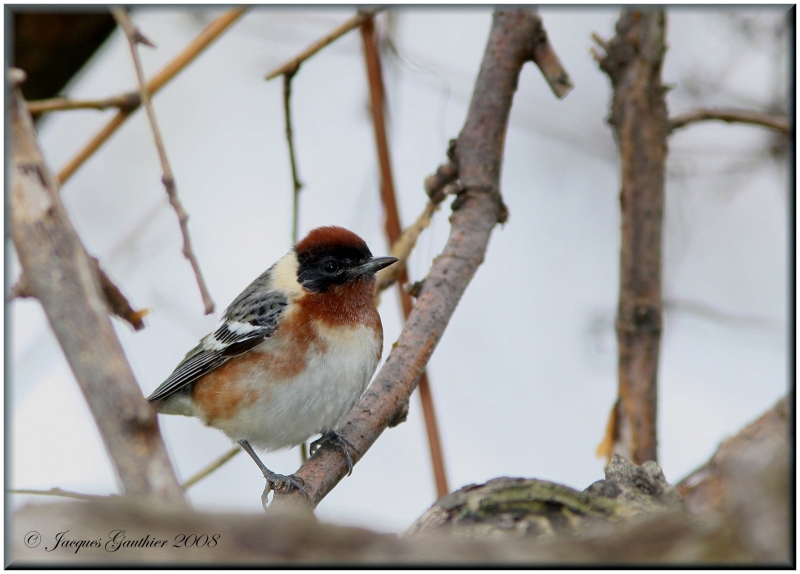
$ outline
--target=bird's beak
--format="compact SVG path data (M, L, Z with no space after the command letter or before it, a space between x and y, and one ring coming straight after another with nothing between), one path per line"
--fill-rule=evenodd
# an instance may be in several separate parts
M394 257L374 257L369 261L359 266L354 269L356 275L359 276L371 273L375 273L380 270L398 261L398 259Z

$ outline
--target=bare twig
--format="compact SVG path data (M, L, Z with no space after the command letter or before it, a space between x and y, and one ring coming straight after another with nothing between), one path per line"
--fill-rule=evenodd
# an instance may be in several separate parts
M208 465L207 466L185 481L182 485L183 490L186 490L198 482L202 480L222 466L230 460L242 450L239 446L235 446Z
M155 412L144 399L108 317L95 269L72 225L58 194L58 186L47 169L36 141L33 124L20 90L15 86L9 100L13 164L11 205L12 221L12 236L28 289L41 303L53 331L61 346L98 426L103 440L126 493L151 495L183 501L183 494L171 465L160 433Z
M118 496L113 494L108 496L100 495L91 495L65 490L55 487L48 490L22 489L7 489L6 492L15 494L41 495L62 497L86 501L108 500L109 499Z
M148 314L148 310L144 309L137 311L133 309L127 299L99 265L97 258L89 256L108 307L113 314L129 323L137 331L145 327L142 319ZM11 288L8 297L8 301L18 298L27 298L33 296L28 287L23 274Z
M621 198L622 221L620 291L616 326L619 352L619 398L611 414L603 446L607 458L615 451L637 464L657 459L657 373L662 322L661 257L666 147L668 124L665 94L661 80L661 69L665 47L665 16L662 10L637 10L625 9L616 26L616 36L606 44L606 54L599 65L610 77L614 91L609 122L615 131L620 153L622 179Z
M303 62L348 32L359 26L366 21L385 8L379 7L368 10L360 10L358 14L354 16L332 31L309 46L295 57L268 73L265 78L267 81L284 74L289 73L295 73Z
M133 92L128 93L103 99L91 100L71 100L65 97L59 97L50 99L28 102L28 110L33 116L47 112L69 110L88 109L105 110L111 108L117 108L124 111L135 109L140 103L139 93Z
M370 17L361 24L361 31L370 90L371 106L381 177L381 199L386 211L385 230L390 245L394 246L401 238L401 226L394 187L384 115L385 99L380 57L374 34L374 18ZM436 489L439 498L449 492L435 409L426 371L423 371L418 383L419 392L425 423ZM403 289L403 285L408 282L407 265L394 265L398 268L396 275L403 316L407 319L413 307L411 296Z
M137 43L152 45L131 22L126 10L113 6L111 10L115 19L124 31L128 40L136 73L138 78L141 101L146 110L148 118L153 134L163 173L162 181L164 185L171 205L175 211L178 218L183 239L182 253L192 266L200 291L205 308L205 314L211 314L214 310L214 303L209 294L195 255L192 249L188 226L188 217L178 196L175 181L166 153L162 138L157 123L144 77L144 74L138 52Z
M572 89L573 85L569 77L558 58L549 41L546 31L541 25L533 39L533 43L531 56L533 61L539 68L548 84L556 97L560 99L564 98L568 92Z
M739 123L755 125L766 127L787 135L791 132L788 117L750 110L736 109L714 109L700 108L676 116L670 119L669 124L670 132L697 122L715 120L731 123Z
M380 294L400 280L401 287L404 281L398 278L405 273L407 261L420 235L430 224L432 215L438 208L440 204L429 201L425 206L423 212L412 225L407 228L392 246L391 255L399 259L397 263L378 272L376 287L376 306L379 301Z
M299 196L304 184L299 180L295 150L294 145L292 124L291 117L291 82L297 70L284 73L283 96L285 123L285 131L290 159L292 181L293 185L293 208L292 231L292 245L296 244L299 239L298 235L299 225Z
M356 464L385 429L403 421L408 408L408 400L467 286L483 260L491 233L503 212L499 188L500 168L509 113L519 74L524 62L531 59L530 42L540 24L539 16L526 10L497 10L464 128L458 138L459 172L463 187L451 217L451 232L443 253L435 260L411 313L385 364L363 397L350 413L339 430L358 450L351 453ZM295 473L304 481L310 506L316 506L348 472L347 463L338 451L323 446ZM293 503L303 504L303 496L297 493L275 495L275 506Z
M170 62L152 78L147 82L146 89L147 93L152 96L156 93L188 65L207 47L244 14L247 8L234 8L224 13L212 22ZM122 109L58 172L57 179L62 186L89 157L93 155L99 148L128 118L138 107L138 105L130 109Z

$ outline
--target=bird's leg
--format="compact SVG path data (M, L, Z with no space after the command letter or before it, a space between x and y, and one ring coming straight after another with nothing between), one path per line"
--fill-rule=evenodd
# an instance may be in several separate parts
M248 453L260 469L267 483L264 491L262 495L262 504L266 510L267 504L267 498L270 491L289 490L293 487L303 494L308 501L308 495L303 485L303 479L294 475L281 475L273 472L266 467L257 455L247 440L237 441L244 451Z
M350 449L357 453L359 453L358 449L349 441L339 434L334 429L325 433L317 440L310 444L310 453L312 457L320 447L327 443L340 449L344 453L348 467L348 476L352 475L353 463L349 450Z

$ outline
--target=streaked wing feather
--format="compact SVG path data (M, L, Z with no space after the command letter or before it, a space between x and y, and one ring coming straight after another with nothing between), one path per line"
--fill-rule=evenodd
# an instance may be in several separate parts
M191 350L174 371L147 399L151 402L163 399L176 392L222 365L230 359L253 348L271 336L276 330L288 301L282 293L275 291L266 291L265 287L269 279L269 270L253 282L231 305L225 312L222 325L212 334L204 338L198 346Z

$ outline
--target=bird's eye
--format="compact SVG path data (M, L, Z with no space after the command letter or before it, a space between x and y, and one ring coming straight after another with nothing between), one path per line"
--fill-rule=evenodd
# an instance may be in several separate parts
M327 273L335 273L338 269L339 268L338 263L334 260L328 260L323 263L323 270Z

